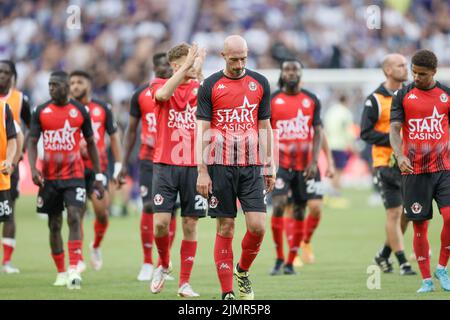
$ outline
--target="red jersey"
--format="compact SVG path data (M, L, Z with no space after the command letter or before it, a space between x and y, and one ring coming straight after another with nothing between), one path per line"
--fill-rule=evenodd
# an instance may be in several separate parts
M81 157L80 148L81 133L87 138L93 136L92 127L89 114L86 107L76 101L71 99L67 105L63 106L58 106L49 101L37 107L33 113L31 123L30 135L35 138L39 138L42 132L44 150L43 169L44 179L51 180L84 179L84 165Z
M415 87L413 83L403 88L396 93L392 103L391 109L390 122L402 122L403 146L403 152L409 159L413 167L413 174L429 173L447 170L450 170L449 147L449 122L450 100L449 102L450 89L436 81L436 85L432 89L426 90L422 90Z
M101 171L106 173L108 166L108 158L105 140L105 132L111 135L117 132L117 126L112 113L112 109L111 105L96 99L92 99L87 106L90 114L94 136L99 156ZM86 149L86 142L83 138L81 145L83 159L85 167L88 168L93 169L93 165Z
M304 170L312 159L312 151L314 127L322 125L320 114L321 105L316 96L311 92L302 89L299 93L292 95L287 94L281 91L277 91L272 95L271 104L272 115L271 122L274 134L278 138L279 146L279 166L286 169Z
M156 137L156 127L155 106L155 102L153 98L148 84L145 84L137 89L133 94L130 104L130 115L141 120L141 142L139 154L139 160L148 160L152 161L154 152Z
M154 98L155 104L155 111L157 127L156 140L156 144L153 159L154 163L162 163L171 165L186 166L196 166L195 153L196 118L195 114L197 109L197 93L199 86L199 81L192 80L187 83L179 85L170 99L164 102L158 101ZM154 79L151 83L150 89L153 97L155 96L156 91L164 85L167 79Z
M208 165L217 164L231 166L244 166L259 165L259 144L258 121L270 119L270 87L266 78L259 73L246 69L244 75L239 78L229 78L221 70L205 79L199 90L197 118L211 122L212 135L208 160Z

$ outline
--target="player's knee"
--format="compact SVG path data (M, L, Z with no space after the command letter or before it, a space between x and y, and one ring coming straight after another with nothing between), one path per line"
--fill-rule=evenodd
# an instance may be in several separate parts
M265 232L265 224L263 223L256 223L258 224L253 224L248 226L248 231L252 233L253 234L260 236L264 236Z
M276 217L282 217L284 213L286 207L287 201L281 197L275 197L272 199L273 209L273 215Z
M67 216L67 220L69 227L74 228L76 228L80 226L81 222L81 212L77 210L78 211L69 212Z
M305 207L306 206L302 205L295 204L293 210L295 220L304 220L305 214Z
M97 215L96 219L99 223L104 225L104 224L108 223L108 213L107 211L100 215Z
M48 225L50 233L58 233L61 231L62 227L62 219L51 219L50 217Z
M149 213L153 213L153 206L151 200L150 202L146 202L143 204L143 208L144 212Z
M183 231L186 235L191 235L195 234L197 229L197 225L198 219L194 218L185 217L182 221Z
M168 231L169 227L169 221L157 219L155 219L154 222L154 227L155 229L158 234L165 231Z
M218 228L218 232L221 236L226 237L233 237L234 235L234 221L232 222L221 223L219 227Z

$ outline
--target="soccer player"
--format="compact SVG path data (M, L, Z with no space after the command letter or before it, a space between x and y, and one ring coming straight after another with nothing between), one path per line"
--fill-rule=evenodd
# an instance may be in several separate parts
M391 105L394 92L401 89L408 75L406 58L399 54L388 54L382 62L382 70L386 77L386 81L367 97L361 121L361 139L372 145L372 153L374 172L374 182L378 186L386 212L386 238L384 246L374 259L375 263L386 273L390 273L394 270L389 258L392 250L393 250L400 266L400 275L416 275L405 257L403 241L403 235L406 229L407 223L406 217L402 213L401 174L397 164L391 161L393 153L389 140L390 118Z
M14 88L14 84L17 80L17 72L14 62L10 60L0 60L0 101L6 102L9 106L14 117L15 122L20 125L22 121L28 129L29 128L31 115L29 100L25 94ZM4 254L3 252L2 268L5 273L20 273L19 269L12 266L11 261L12 256L16 243L15 237L16 233L15 210L15 204L16 200L19 196L19 170L18 161L21 157L22 146L17 151L18 159L14 161L13 166L14 170L11 176L11 199L10 206L12 210L10 219L4 223L3 228L2 242ZM17 141L21 141L23 134L17 129Z
M140 227L141 241L143 252L144 262L137 277L138 281L151 281L154 269L152 255L153 239L154 241L153 222L152 179L153 175L153 158L156 136L155 102L152 97L148 82L140 87L133 93L130 104L130 114L128 126L125 136L124 143L124 149L125 151L121 171L119 175L119 182L124 183L131 155L136 141L136 137L140 119L141 123L141 142L139 154L139 164L140 188L143 205L143 211L141 216ZM167 57L167 53L158 53L153 56L153 65L156 78L167 79L172 76L172 70ZM175 211L174 209L169 227L170 241L170 248L172 244L175 236L176 224Z
M245 68L248 52L246 40L237 35L232 35L225 39L222 55L226 64L226 68L205 79L199 91L197 116L199 129L197 144L198 175L197 190L204 197L209 199L209 215L217 219L217 231L214 250L214 258L224 300L234 300L233 283L233 270L238 283L240 299L254 300L254 294L249 276L249 270L260 249L265 232L266 208L265 193L272 190L276 172L271 154L273 140L270 122L270 89L268 81L263 75ZM232 247L237 209L236 201L238 197L245 215L247 231L242 241L242 253L238 264L233 268L233 251ZM267 166L263 171L260 164Z
M155 102L155 111L157 127L154 157L152 190L154 214L154 237L161 263L154 271L150 288L152 293L159 293L163 288L167 275L171 272L169 251L170 245L169 226L177 197L178 192L180 194L183 237L180 250L181 262L178 295L182 297L196 297L200 296L192 288L189 281L197 249L197 226L199 217L205 216L206 199L202 198L196 191L197 173L195 155L195 145L197 97L199 82L202 78L201 69L205 56L205 49L199 49L197 45L180 44L169 50L167 56L174 73L169 79L156 79L150 83L151 94Z
M320 116L321 104L317 97L312 93L300 87L302 72L302 66L300 62L295 60L287 60L282 63L279 83L280 91L275 92L272 96L272 116L271 120L272 126L278 135L279 145L279 167L272 197L273 208L272 223L273 236L277 252L277 259L271 275L279 274L282 267L284 274L296 274L293 264L302 240L309 246L310 239L320 220L323 190L317 163L321 146L322 130L322 122ZM292 238L289 244L289 257L284 262L283 245L283 215L287 204L289 188L291 189L294 206L294 224L292 232ZM320 200L310 204L310 212L307 219L305 219L305 210L307 201ZM314 260L310 259L304 262L310 263Z
M50 232L50 244L52 256L58 271L55 286L66 286L70 289L80 289L82 280L77 268L81 255L82 248L81 229L81 219L86 203L86 190L84 176L84 166L80 151L81 132L86 141L88 154L92 161L95 174L94 188L99 192L97 196L100 200L104 194L103 182L105 178L101 171L99 159L89 114L86 107L76 101L69 98L69 76L63 71L55 71L50 74L49 85L50 100L36 107L32 115L29 145L29 161L33 182L40 187L37 199L37 213L48 213L48 224ZM69 254L69 269L66 275L63 241L61 233L63 218L62 212L66 204L69 230L68 250ZM36 167L37 149L38 140L42 133L44 153L43 165L41 171Z
M92 162L87 153L85 140L81 140L81 152L85 168L86 194L92 203L96 218L94 224L94 241L89 245L90 253L90 261L93 269L97 271L101 269L103 262L100 247L103 238L108 228L110 199L108 191L108 158L105 141L105 133L108 133L110 140L112 153L115 160L114 171L115 177L121 169L121 153L119 135L116 122L113 115L111 105L103 101L92 98L92 80L90 74L81 70L76 70L71 73L69 78L70 84L70 93L71 97L81 104L88 108L92 123L94 138L99 154L101 170L106 178L104 182L105 192L103 198L99 200L94 193L94 187L95 175ZM84 271L85 267L83 260L80 260L79 266L79 271Z
M433 214L432 199L436 201L443 219L443 226L441 234L441 246L439 260L434 276L440 281L441 288L450 292L450 280L448 275L447 266L450 250L450 172L449 131L450 89L433 79L437 69L438 62L434 53L428 50L419 50L412 56L412 64L413 82L396 92L392 102L390 117L390 142L402 174L402 191L404 212L407 218L413 221L414 234L413 245L421 274L423 279L422 286L417 292L422 293L435 291L430 272L429 245L427 233L428 227L428 220L432 219Z

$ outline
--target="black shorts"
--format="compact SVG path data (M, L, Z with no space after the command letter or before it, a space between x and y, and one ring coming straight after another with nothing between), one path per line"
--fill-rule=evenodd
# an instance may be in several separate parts
M10 191L11 201L15 201L19 196L19 176L20 176L19 172L19 168L17 165L14 170L10 177L11 185Z
M212 181L213 191L210 197L208 215L212 217L236 217L237 213L237 205L236 200L239 199L243 212L266 212L266 202L264 182L260 166L244 166L246 167L232 166L212 165L208 167L209 174Z
M411 174L402 176L402 190L404 209L404 213L408 219L417 221L428 220L432 218L433 214L432 200L434 199L437 203L439 209L450 206L450 171L440 171L442 172L420 174L416 175Z
M43 187L39 189L37 201L37 212L49 214L59 213L64 210L64 203L66 206L72 206L81 208L85 208L86 198L85 180L81 179L71 179L69 180L46 180Z
M4 190L0 191L0 222L4 222L9 220L12 214L11 199L10 190Z
M378 189L382 198L385 209L395 208L401 206L402 204L401 182L402 180L400 171L398 167L390 167L385 166L374 168L373 178L374 182Z
M317 199L323 199L324 190L319 170L318 169L315 178L305 181L304 175L304 171L300 171L291 169L280 168L278 170L274 189L272 193L272 197L274 196L289 195L289 190L292 190L292 199L294 204L301 205L305 205L308 200Z
M152 200L152 191L153 169L153 162L148 160L140 160L139 163L139 178L140 192L142 200L144 204L153 203Z
M95 178L96 174L95 171L89 168L85 168L85 176L86 192L89 198L91 196L94 191L94 186ZM105 191L107 191L108 190L109 178L108 174L106 172L102 173L105 175L106 179L106 185L104 185Z
M153 207L155 213L168 212L173 213L176 207L177 198L178 192L180 197L181 216L202 217L206 216L206 206L207 202L196 190L197 176L198 176L196 167L179 166L157 163L153 165L153 176L152 187Z

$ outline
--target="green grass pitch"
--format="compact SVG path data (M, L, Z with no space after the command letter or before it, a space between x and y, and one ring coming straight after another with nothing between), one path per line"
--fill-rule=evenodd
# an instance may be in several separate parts
M274 248L270 227L270 218L267 219L267 233L260 252L250 272L256 299L286 300L291 299L450 299L450 292L443 292L435 279L436 292L423 295L415 294L421 283L420 275L409 277L400 276L397 262L394 274L381 275L381 289L367 289L367 268L384 240L384 212L382 207L367 207L368 191L347 190L346 195L353 205L348 209L332 209L325 206L323 217L312 241L316 257L316 264L303 266L296 276L268 276L274 262ZM157 295L150 293L148 283L136 281L136 277L142 262L139 228L139 215L134 215L124 218L116 217L111 219L110 226L102 246L104 266L98 273L89 268L83 275L82 290L70 291L64 287L52 287L56 272L50 253L46 221L38 217L35 212L35 197L21 197L17 204L17 247L13 257L14 264L21 269L21 274L15 275L0 274L0 299L171 299L176 299L177 281L167 282L163 292ZM200 220L198 251L191 279L192 287L201 294L201 299L220 299L220 289L213 261L213 250L215 234L215 221L210 218ZM432 251L432 269L434 272L439 252L439 239L442 222L440 215L435 210L435 216L430 225L429 235ZM171 256L174 268L174 275L177 279L179 272L179 248L181 240L181 229L179 219L177 233ZM240 242L244 233L244 220L241 213L238 218L234 247L235 263L240 255ZM92 217L88 217L84 223L85 236L84 255L88 264L87 244L93 239ZM407 257L412 251L412 225L407 232L405 243ZM64 239L67 239L67 225L64 229ZM418 271L417 264L413 262L413 268ZM154 259L156 262L156 250L154 250Z

